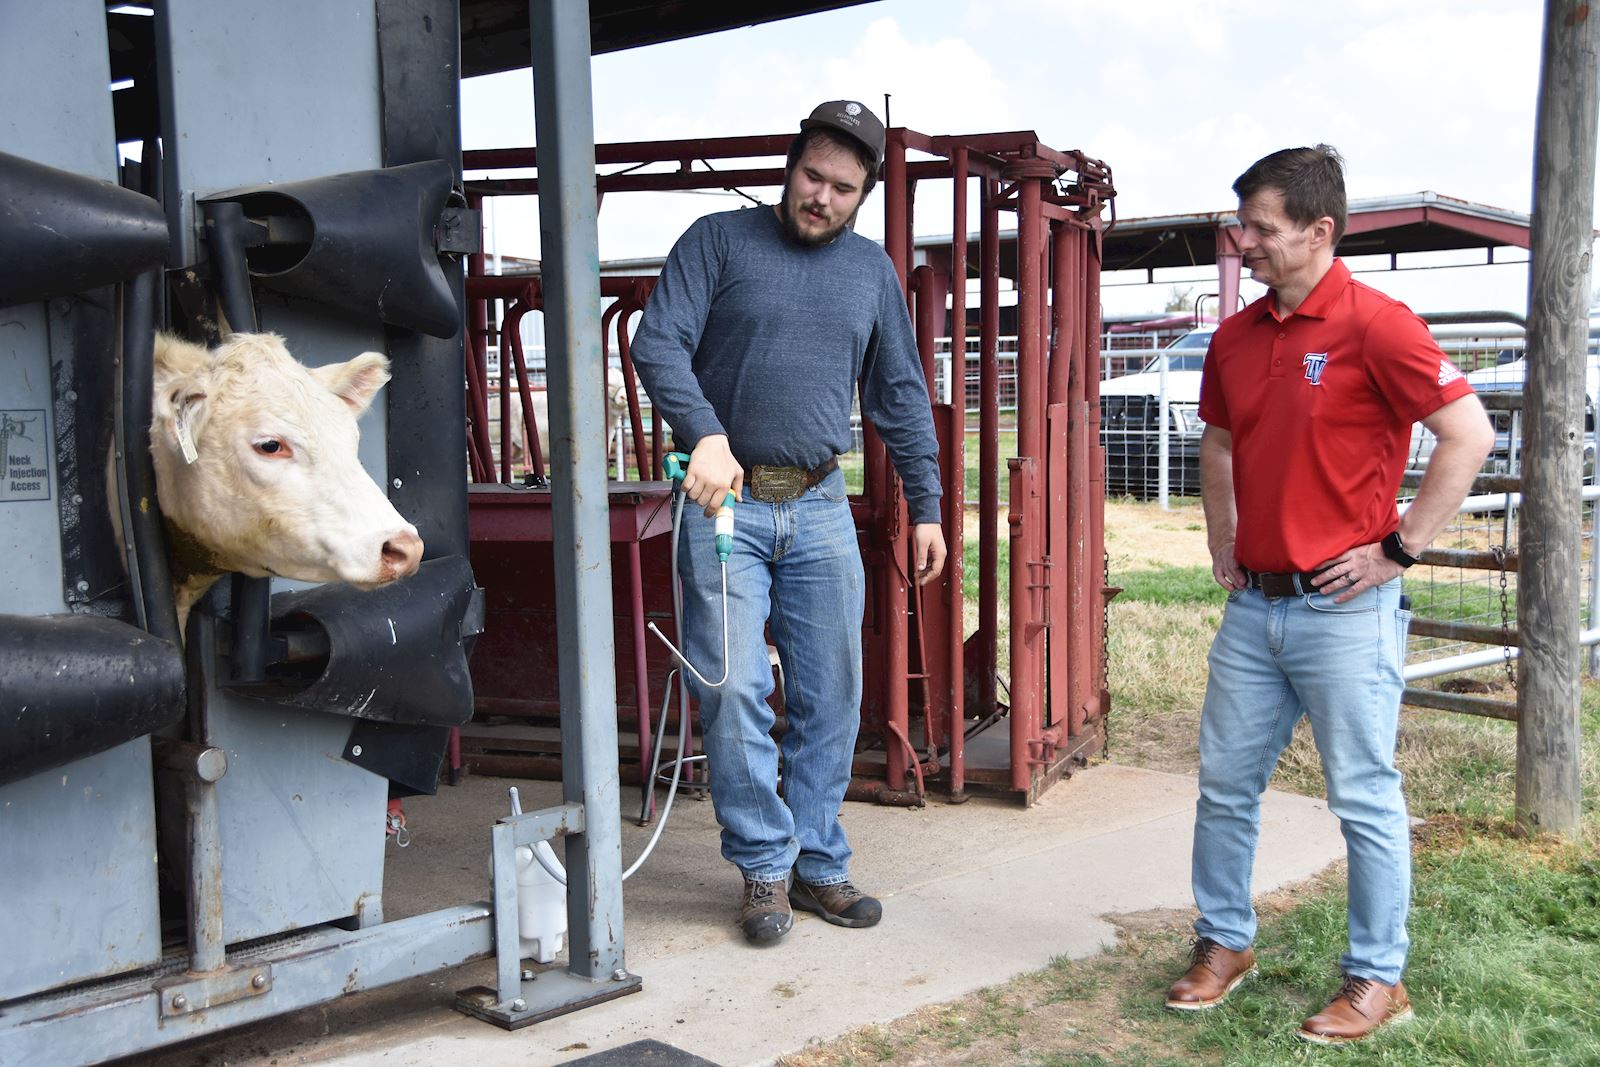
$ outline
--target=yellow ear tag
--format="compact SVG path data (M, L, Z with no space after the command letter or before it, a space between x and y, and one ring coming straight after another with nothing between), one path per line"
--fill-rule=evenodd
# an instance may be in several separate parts
M175 417L175 433L186 464L192 464L196 462L198 455L190 430L187 424L187 412L180 410Z

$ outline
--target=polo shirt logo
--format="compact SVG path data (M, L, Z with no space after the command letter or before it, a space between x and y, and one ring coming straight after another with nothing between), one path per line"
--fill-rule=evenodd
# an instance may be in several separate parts
M1305 369L1304 376L1313 386L1319 386L1327 360L1327 353L1307 353L1303 358L1303 365Z
M1439 369L1437 384L1441 386L1446 385L1463 376L1461 372L1447 360L1441 359Z

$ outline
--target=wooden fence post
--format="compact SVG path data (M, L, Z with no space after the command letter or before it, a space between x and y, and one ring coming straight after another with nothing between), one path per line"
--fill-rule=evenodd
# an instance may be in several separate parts
M1580 827L1580 619L1581 457L1584 426L1588 298L1593 229L1593 192L1597 114L1597 43L1600 39L1600 11L1579 0L1547 0L1535 142L1526 398L1523 506L1519 526L1518 622L1522 640L1516 784L1516 822L1520 831L1577 835Z

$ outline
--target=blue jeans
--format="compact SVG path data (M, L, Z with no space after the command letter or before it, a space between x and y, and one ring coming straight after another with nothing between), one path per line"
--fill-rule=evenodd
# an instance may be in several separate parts
M849 778L860 717L864 575L842 472L836 470L796 500L772 505L744 496L736 508L732 553L727 565L730 670L724 687L712 689L689 676L689 685L698 702L714 807L722 832L722 855L751 879L778 880L791 872L813 885L846 882L851 851L838 817ZM683 586L685 650L691 662L712 681L723 670L721 580L713 539L713 524L691 502L684 509L678 567ZM775 717L766 700L775 687L763 630L769 623L783 671L786 730L782 738L782 793L778 792L780 748L770 737Z
M1309 716L1327 784L1329 808L1339 818L1348 856L1348 950L1339 962L1344 973L1393 985L1401 978L1409 944L1406 923L1410 891L1409 820L1394 759L1408 613L1399 609L1400 583L1398 578L1340 605L1319 594L1269 599L1253 588L1231 594L1209 657L1209 678L1200 727L1200 791L1194 837L1192 884L1200 916L1194 930L1236 952L1253 943L1258 923L1251 903L1251 873L1259 831L1259 800L1299 718Z

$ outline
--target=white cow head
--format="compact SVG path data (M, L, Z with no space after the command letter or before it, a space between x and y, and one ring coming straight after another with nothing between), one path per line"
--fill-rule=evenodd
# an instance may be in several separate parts
M280 337L272 334L235 334L214 351L160 334L156 343L151 445L162 515L208 554L208 570L375 587L415 573L423 547L415 527L404 520L359 463L357 419L390 376L386 356L370 351L343 363L308 369L291 357ZM195 591L180 587L180 620L208 581Z

